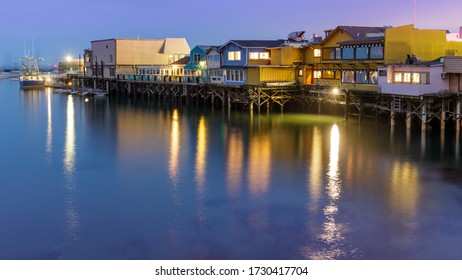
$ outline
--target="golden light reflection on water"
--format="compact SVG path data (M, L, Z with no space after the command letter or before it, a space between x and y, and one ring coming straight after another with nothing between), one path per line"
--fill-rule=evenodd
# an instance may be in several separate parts
M69 238L74 241L79 239L78 230L80 227L79 217L76 204L75 166L76 147L75 126L75 115L73 98L70 94L68 98L66 114L66 124L65 145L64 158L63 162L64 164L65 186L68 190L68 195L65 202L66 206L65 212L67 232Z
M201 115L199 122L197 132L197 144L196 148L195 171L196 193L198 201L198 219L201 224L205 219L205 213L203 207L204 200L205 196L205 179L207 164L206 158L207 152L207 127L205 117Z
M317 210L319 201L321 197L322 191L322 177L323 173L322 164L323 164L322 155L323 144L322 143L322 136L319 128L314 126L313 130L312 145L309 172L308 176L309 180L310 204L310 208L313 212Z
M178 179L179 173L179 163L180 141L180 132L178 116L178 109L173 109L172 120L171 130L170 145L169 168L169 176L175 187L178 182L179 178Z
M236 130L231 130L228 139L227 169L227 183L228 189L231 195L235 197L238 195L242 181L242 177L244 154L244 145L241 133Z
M413 219L417 215L419 195L420 177L418 166L409 162L403 162L395 161L393 165L390 183L391 190L390 199L392 211L394 213L402 218L409 218Z
M250 192L254 195L260 195L267 192L269 188L270 177L271 173L271 140L269 135L259 135L257 136L253 136L250 140L249 148L248 171L249 184Z

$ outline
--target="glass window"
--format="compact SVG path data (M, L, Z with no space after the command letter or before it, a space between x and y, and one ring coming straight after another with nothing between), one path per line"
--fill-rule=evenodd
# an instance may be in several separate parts
M368 82L368 80L367 71L357 71L356 74L356 84L367 84Z
M261 52L259 55L260 59L269 59L269 53L267 52Z
M340 58L341 53L341 49L339 48L324 48L323 51L323 59L330 60L339 60Z
M421 82L421 77L420 73L412 73L412 83L416 84L420 84Z
M397 72L396 72L394 76L394 82L397 83L401 83L403 81L402 74L403 73Z
M378 71L369 71L368 76L369 80L368 78L368 83L372 85L377 85L378 83Z
M250 52L249 55L249 59L254 60L259 59L259 53L257 52Z
M356 59L360 60L361 59L368 59L368 47L357 47L355 52L356 58Z
M319 49L314 49L314 57L321 57L321 50Z
M403 82L406 83L410 83L411 81L411 73L404 73L403 78Z
M383 46L372 46L374 47L370 47L370 59L382 59L384 58L383 51Z
M315 71L313 72L313 76L316 80L317 79L321 78L321 71Z
M355 75L354 71L343 71L342 74L342 83L349 84L353 84L355 80Z
M342 59L345 60L353 60L354 58L354 48L343 48L342 51Z
M322 78L325 79L334 79L335 77L335 72L330 70L326 71L322 71Z

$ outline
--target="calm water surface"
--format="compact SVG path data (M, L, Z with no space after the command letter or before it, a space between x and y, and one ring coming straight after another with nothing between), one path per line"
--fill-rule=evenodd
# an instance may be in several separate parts
M460 137L450 132L442 136L435 130L422 137L421 132L398 127L393 132L387 123L344 121L340 118L297 114L251 115L247 112L225 112L197 106L188 107L142 101L93 98L86 102L81 98L55 93L51 89L20 91L17 81L2 80L0 88L0 259L462 259L462 187Z

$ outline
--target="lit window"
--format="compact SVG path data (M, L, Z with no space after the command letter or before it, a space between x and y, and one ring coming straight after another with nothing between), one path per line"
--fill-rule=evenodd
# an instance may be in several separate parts
M394 79L395 83L399 83L403 81L402 77L402 73L398 73L400 72L396 73L395 74Z
M259 55L260 59L269 59L269 53L267 52L261 52Z
M236 51L232 52L228 52L228 60L241 60L241 55L240 51Z
M410 83L411 81L411 73L404 73L403 78L404 76L403 81L405 83Z
M249 55L249 59L254 60L258 59L259 57L259 53L257 52L250 52Z
M321 77L321 71L314 71L313 75L315 79L320 79Z
M421 83L421 77L420 73L413 73L412 76L412 83L419 84Z
M314 57L321 57L321 49L314 49Z

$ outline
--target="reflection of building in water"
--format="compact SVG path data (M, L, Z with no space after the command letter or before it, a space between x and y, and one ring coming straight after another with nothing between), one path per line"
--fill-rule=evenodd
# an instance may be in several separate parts
M390 182L391 191L390 195L391 211L402 218L409 218L413 219L416 215L418 210L419 190L420 183L420 176L418 167L410 162L401 162L397 161L393 164Z
M201 116L199 122L197 133L197 142L196 151L195 170L196 193L198 200L198 218L201 223L205 218L205 214L203 208L204 199L205 195L205 185L206 177L205 179L207 165L207 161L206 157L207 153L207 128L204 116Z
M229 130L228 143L227 166L227 182L228 190L232 196L236 197L239 193L242 182L243 163L244 157L244 143L242 138L242 134L237 130L231 129Z
M257 195L267 192L269 187L270 182L271 166L271 141L269 135L257 135L251 137L249 146L248 173L250 193Z
M179 162L180 140L180 133L178 115L178 109L174 109L173 111L171 127L170 147L169 168L169 175L172 182L176 187L179 179Z
M76 200L75 169L76 146L75 127L75 117L73 97L69 94L68 98L66 116L66 129L65 142L64 161L63 159L64 167L65 186L68 191L68 195L66 199L66 207L65 211L67 231L68 235L71 240L78 240L79 237L77 232L80 226L79 221L79 217L76 208Z
M312 211L316 211L318 207L318 204L322 194L322 188L323 166L322 151L323 147L322 142L322 135L318 127L314 127L313 130L311 156L309 164L308 178L310 198L310 208Z

